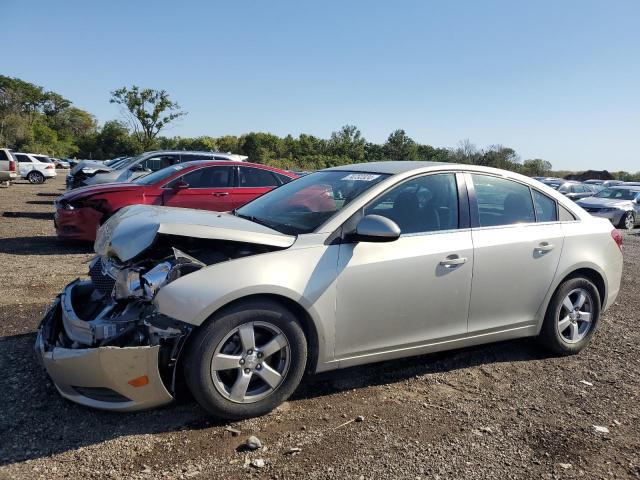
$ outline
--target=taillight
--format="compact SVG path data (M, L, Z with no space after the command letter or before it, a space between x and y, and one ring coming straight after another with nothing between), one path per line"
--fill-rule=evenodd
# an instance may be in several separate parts
M619 230L615 229L611 230L611 235L613 239L617 245L620 249L622 251L623 238L622 235Z
M49 164L44 168L47 169L55 169L55 166L53 164Z
M16 170L16 162L13 160L9 160L9 171L11 172L15 172Z

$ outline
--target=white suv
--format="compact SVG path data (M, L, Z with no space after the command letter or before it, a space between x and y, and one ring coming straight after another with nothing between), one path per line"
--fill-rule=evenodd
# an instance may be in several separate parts
M26 178L30 183L37 184L41 184L48 178L52 178L57 176L57 173L55 169L55 164L51 163L46 163L39 160L32 154L20 153L13 153L14 157L17 159L19 168L19 173L22 178Z

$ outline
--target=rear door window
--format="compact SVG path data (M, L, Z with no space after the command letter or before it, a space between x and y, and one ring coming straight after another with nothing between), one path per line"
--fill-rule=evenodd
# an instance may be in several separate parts
M239 178L238 187L251 187L255 188L262 187L272 187L279 186L280 183L273 173L267 170L251 167L239 167Z
M198 169L188 173L171 182L172 183L182 180L188 184L190 188L228 188L232 186L233 170L231 167L217 166Z
M471 174L474 186L478 212L478 222L480 227L496 226L535 222L535 212L531 192L528 186L507 179L485 175Z

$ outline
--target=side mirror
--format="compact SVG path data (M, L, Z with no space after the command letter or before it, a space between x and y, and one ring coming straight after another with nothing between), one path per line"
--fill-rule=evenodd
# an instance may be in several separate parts
M174 183L172 188L175 190L180 190L189 188L189 184L185 181L184 180L180 180L175 183Z
M394 241L399 238L401 231L398 225L388 218L378 215L366 215L357 224L353 237L356 241L371 242L389 242Z

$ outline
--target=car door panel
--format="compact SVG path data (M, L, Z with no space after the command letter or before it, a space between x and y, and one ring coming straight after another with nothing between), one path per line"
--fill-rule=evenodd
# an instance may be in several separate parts
M556 273L562 250L564 238L560 224L533 225L513 226L498 228L474 230L472 234L475 251L473 276L474 280L469 313L469 333L534 321Z
M473 263L473 247L468 215L468 204L464 182L461 176L446 172L413 177L389 189L364 208L361 214L383 216L394 222L403 233L397 240L387 243L360 242L341 244L338 266L336 316L336 357L348 357L423 345L442 339L464 335L467 329L468 307L471 290Z
M472 201L472 237L474 249L473 285L471 295L468 328L469 334L531 323L537 320L540 308L556 274L564 242L564 237L560 222L554 221L536 224L537 204L535 213L529 187L510 180L483 175L468 175L467 179ZM472 177L479 177L480 183L487 181L486 185L475 186Z
M233 209L232 199L236 190L233 186L234 176L232 168L227 166L218 166L214 165L192 170L175 179L166 186L163 193L163 203L168 206L209 210L216 211L228 211ZM187 188L174 188L179 181L187 184Z
M439 339L460 335L466 333L473 264L473 252L471 232L467 230L403 236L394 242L345 244L340 247L338 266L336 315L336 342L335 353L337 358L378 352L423 344ZM449 257L456 256L467 260L463 264L447 267L441 264Z

